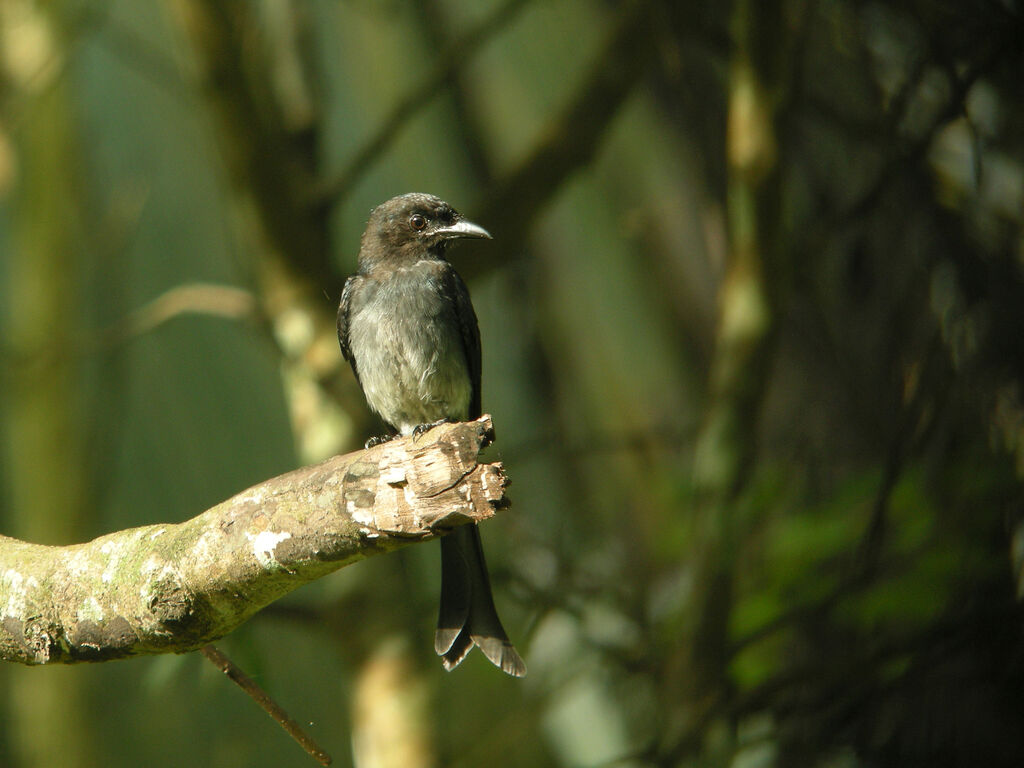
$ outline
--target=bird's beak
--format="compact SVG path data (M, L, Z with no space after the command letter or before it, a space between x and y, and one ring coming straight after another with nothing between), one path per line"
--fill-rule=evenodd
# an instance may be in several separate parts
M445 239L467 238L492 239L491 235L482 227L466 220L460 219L451 225L437 229L435 233Z

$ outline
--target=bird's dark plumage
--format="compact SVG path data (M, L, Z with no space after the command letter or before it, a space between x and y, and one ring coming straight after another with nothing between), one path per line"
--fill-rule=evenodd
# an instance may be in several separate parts
M465 219L438 197L415 193L394 198L373 209L361 242L357 274L347 279L338 311L338 336L344 358L350 363L371 408L400 434L409 434L418 426L444 420L468 420L481 416L481 347L477 320L465 284L445 258L445 250L453 238L490 238L486 231ZM525 675L525 665L504 631L494 605L479 532L474 523L458 527L442 539L442 590L435 649L449 670L458 665L474 645L506 673L516 676Z

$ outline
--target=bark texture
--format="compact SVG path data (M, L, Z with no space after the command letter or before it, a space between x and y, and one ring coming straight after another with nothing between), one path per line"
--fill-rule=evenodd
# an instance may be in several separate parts
M438 535L458 525L487 519L505 504L506 479L501 464L479 464L478 453L494 437L489 416L474 422L442 425L419 437L399 439L294 471L259 484L184 523L143 526L106 535L87 543L61 547L36 545L0 536L0 658L27 664L43 664L100 661L142 654L191 651L227 634L267 604L299 586L360 559Z

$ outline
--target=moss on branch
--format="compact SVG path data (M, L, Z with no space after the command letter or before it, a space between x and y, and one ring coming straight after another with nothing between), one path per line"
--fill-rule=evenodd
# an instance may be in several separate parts
M0 659L30 664L100 661L143 654L192 651L228 633L265 606L299 586L360 559L433 537L461 524L484 520L505 504L506 477L500 464L480 464L477 455L493 436L490 418L485 416L474 422L443 425L415 438L402 438L270 479L239 494L186 522L145 526L111 533L84 544L58 547L37 545L0 536Z

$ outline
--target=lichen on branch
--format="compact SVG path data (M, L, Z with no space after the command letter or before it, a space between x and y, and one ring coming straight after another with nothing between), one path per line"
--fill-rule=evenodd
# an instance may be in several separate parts
M0 536L0 659L30 664L100 661L136 655L192 651L228 633L265 606L299 586L363 558L433 537L459 525L489 518L505 504L506 477L500 463L480 464L477 454L494 438L489 416L473 422L442 425L418 437L399 438L367 450L347 454L267 480L183 523L154 525L114 532L84 544L57 547L37 545Z

